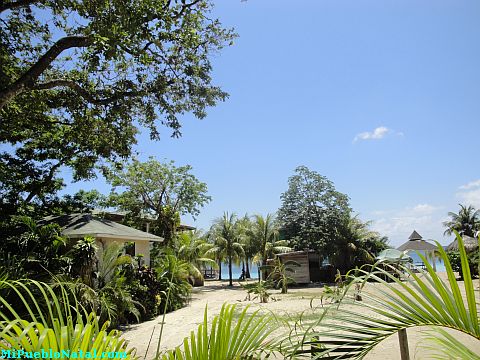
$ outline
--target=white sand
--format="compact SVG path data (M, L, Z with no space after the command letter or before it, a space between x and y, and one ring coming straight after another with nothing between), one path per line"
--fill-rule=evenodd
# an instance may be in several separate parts
M266 304L260 304L258 300L250 301L245 301L246 293L236 282L234 288L229 288L226 282L206 282L204 287L194 289L191 302L188 306L171 313L166 314L160 350L170 349L181 344L184 338L190 335L191 330L195 330L203 320L205 306L208 305L209 320L219 312L221 307L225 302L238 304L241 308L251 303L252 309L262 308L280 315L285 314L295 315L309 309L312 297L320 298L323 288L295 288L289 289L289 294L283 295L276 291L272 291L273 297L278 301L271 301ZM161 316L153 320L129 327L124 333L124 338L128 340L130 345L137 348L137 355L144 359L145 354L147 359L154 359L162 318ZM376 348L367 355L366 360L400 359L400 353L397 334L380 343ZM422 332L426 329L407 329L411 359L429 359L428 353L419 347L422 342ZM455 332L456 337L469 344L480 353L480 342L464 334ZM375 291L380 284L367 284L366 291ZM319 306L320 300L314 300L314 305ZM153 336L147 353L147 347L153 332Z

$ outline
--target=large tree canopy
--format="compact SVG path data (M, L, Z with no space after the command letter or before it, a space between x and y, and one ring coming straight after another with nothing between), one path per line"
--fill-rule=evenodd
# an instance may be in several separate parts
M191 172L192 168L188 165L176 167L173 161L168 163L161 163L151 157L146 163L134 160L122 169L118 170L114 168L107 174L107 178L113 187L110 197L112 205L118 208L129 212L127 218L139 226L145 222L145 218L153 219L152 232L165 238L167 245L171 240L180 221L180 215L189 214L194 217L198 215L201 208L211 200L207 193L207 185L196 178Z
M299 250L312 249L325 256L331 255L334 250L336 239L339 235L338 230L343 224L343 219L350 214L349 201L347 196L335 190L333 183L325 177L311 170L304 166L300 166L295 170L295 174L288 179L289 186L287 191L281 195L282 204L278 212L278 219L280 223L283 237L289 239L295 248Z
M231 43L235 35L232 30L223 28L217 19L210 17L212 3L208 0L7 0L0 2L0 142L12 145L0 155L1 166L10 170L0 169L2 186L18 185L17 177L25 179L19 192L9 193L6 202L31 201L57 189L59 185L54 176L62 166L71 167L76 180L94 176L93 169L98 160L129 156L139 128L148 129L153 140L160 137L159 124L172 128L173 136L180 136L179 115L190 112L200 119L206 115L206 108L224 99L228 95L212 83L210 56Z

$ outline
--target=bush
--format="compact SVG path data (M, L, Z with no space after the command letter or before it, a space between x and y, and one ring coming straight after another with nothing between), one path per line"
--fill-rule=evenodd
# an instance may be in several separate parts
M157 278L160 284L161 294L160 312L163 313L164 311L168 312L176 310L185 306L190 299L190 295L192 287L189 282L189 270L190 266L187 262L180 260L174 255L162 255L157 261L156 274L157 272Z
M135 300L142 305L141 316L142 321L150 319L160 314L160 308L162 289L161 284L157 278L157 274L154 269L146 266L141 266L133 265L124 270L128 279L127 283L128 283L129 290Z
M463 279L463 275L461 265L460 253L457 251L448 251L447 255L451 264L453 271L458 272L461 279ZM476 251L471 253L467 254L467 258L470 270L472 276L479 276L478 269L479 259L479 255L478 251Z

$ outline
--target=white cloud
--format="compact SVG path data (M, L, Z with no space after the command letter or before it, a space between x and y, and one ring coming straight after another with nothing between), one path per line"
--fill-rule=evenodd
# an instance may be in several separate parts
M356 135L353 141L355 142L359 140L378 140L384 138L391 130L386 127L382 126L376 128L371 132L363 132Z
M396 209L388 211L377 211L372 213L374 218L372 228L381 234L388 236L391 246L396 247L407 241L413 230L417 230L424 239L435 239L444 242L443 233L443 227L442 222L446 220L444 207L428 204L418 204L413 206L400 209Z
M422 215L430 215L436 211L436 210L441 209L441 207L437 207L429 204L419 204L411 208L411 212L415 214ZM407 211L410 211L410 209L407 209Z
M376 127L373 131L369 132L363 132L356 135L353 140L353 143L356 143L357 141L370 140L379 140L384 138L388 135L395 135L400 137L404 137L404 133L395 131L384 126Z
M480 179L468 183L459 187L459 190L456 195L460 202L465 205L471 205L477 208L480 208Z
M475 188L479 188L480 186L480 179L478 179L478 180L470 182L470 183L463 185L458 188L461 190L469 190Z

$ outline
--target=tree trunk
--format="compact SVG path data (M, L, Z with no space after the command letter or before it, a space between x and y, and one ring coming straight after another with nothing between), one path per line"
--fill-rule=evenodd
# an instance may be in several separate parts
M232 256L229 256L229 286L233 286L232 271Z
M249 265L249 260L250 259L246 258L246 266L245 277L246 279L250 279L251 277Z
M262 279L262 280L266 280L267 274L267 273L266 269L262 269L261 273ZM267 264L267 259L266 256L263 260L262 258L262 266L266 266Z
M84 36L67 36L60 39L43 55L22 75L13 83L0 91L0 110L11 100L24 91L32 89L39 77L49 68L51 64L62 52L71 48L80 47L85 47L93 43L93 40Z
M222 263L220 259L218 259L219 275L218 280L222 280L222 266L221 268Z

